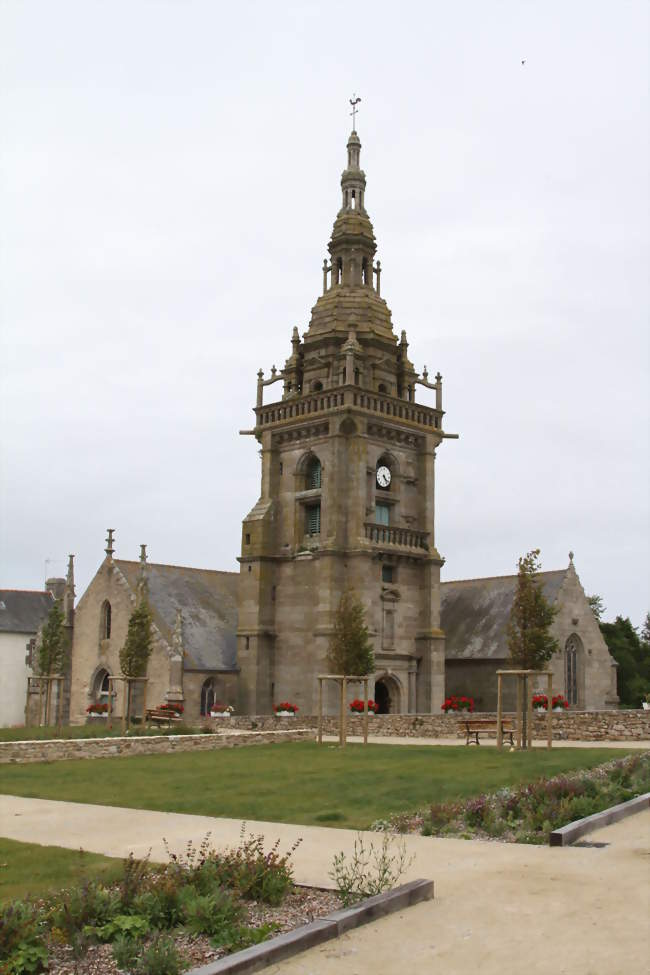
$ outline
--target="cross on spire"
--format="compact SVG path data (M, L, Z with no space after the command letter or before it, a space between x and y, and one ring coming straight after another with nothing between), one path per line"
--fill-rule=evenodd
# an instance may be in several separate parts
M356 131L356 115L358 111L357 105L361 102L361 98L357 97L355 93L353 93L353 97L349 100L352 107L352 111L350 114L353 119L353 131Z

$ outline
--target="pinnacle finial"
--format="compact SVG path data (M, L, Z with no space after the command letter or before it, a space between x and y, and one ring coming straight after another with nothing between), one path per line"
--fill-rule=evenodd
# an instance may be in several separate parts
M353 120L353 131L356 131L356 115L358 111L357 106L361 101L361 97L357 97L355 93L353 93L353 97L349 100L352 107L352 111L350 114Z
M147 545L142 543L140 546L140 563L145 566L147 562L147 555L146 551Z
M574 557L574 553L575 552L571 551L569 553L569 558L570 564L573 564Z
M113 537L115 530L111 528L107 529L106 547L105 552L107 556L112 557L114 552L113 541L114 541Z

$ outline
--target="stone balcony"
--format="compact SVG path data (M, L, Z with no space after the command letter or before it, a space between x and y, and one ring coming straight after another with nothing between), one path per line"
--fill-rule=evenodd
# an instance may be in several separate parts
M256 408L257 428L260 432L271 427L276 428L281 425L291 425L307 419L315 419L351 407L367 413L375 417L389 418L395 422L424 431L441 431L443 411L383 394L363 390L356 386L343 386L335 389L306 394Z
M373 544L390 548L413 549L427 552L429 548L429 532L406 528L383 525L372 522L364 522L365 538Z

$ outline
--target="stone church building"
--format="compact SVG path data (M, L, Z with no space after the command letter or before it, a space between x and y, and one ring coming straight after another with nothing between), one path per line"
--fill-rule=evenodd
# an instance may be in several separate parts
M290 353L282 369L258 374L253 435L262 447L261 496L243 521L239 574L148 563L144 545L139 562L114 559L113 534L109 532L105 559L75 611L70 676L70 718L83 721L87 705L107 694L107 675L119 672L118 656L138 594L145 585L155 624L155 650L148 667L148 701L183 701L189 721L200 716L214 699L234 704L239 713L265 714L280 700L292 700L304 715L316 713L318 674L327 673L327 649L341 593L351 587L362 600L375 652L374 696L383 712L438 713L447 692L473 695L483 710L495 707L495 670L506 661L505 629L516 577L440 583L442 559L435 544L435 479L437 451L446 437L440 373L430 382L426 366L419 374L410 360L406 333L394 331L390 311L381 293L381 269L372 225L366 209L366 177L360 166L360 139L353 129L347 144L347 165L341 177L341 200L322 270L322 290L303 336L294 327ZM553 628L562 648L553 664L556 685L576 707L603 708L617 702L615 669L571 562L566 570L541 574L548 598L560 608ZM435 391L435 407L417 403L417 386ZM337 706L333 696L326 701L329 711Z

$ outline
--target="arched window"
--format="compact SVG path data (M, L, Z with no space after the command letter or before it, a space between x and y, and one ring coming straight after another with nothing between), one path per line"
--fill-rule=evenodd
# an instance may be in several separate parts
M216 700L216 693L215 678L208 678L203 684L201 692L200 715L204 716L208 715Z
M110 639L111 633L111 621L112 613L110 601L105 600L102 606L101 611L100 634L100 639Z
M338 257L336 265L336 284L342 284L343 269L343 265L342 258Z
M565 645L565 675L566 697L570 706L576 706L578 703L578 670L579 652L581 644L580 638L576 634L572 634L567 641Z
M100 669L95 676L92 691L93 699L98 702L107 701L109 692L109 672L105 669Z
M368 263L366 258L363 258L362 263L362 282L365 286L369 283L368 274Z
M384 394L388 392L386 385L382 383L381 382L378 386L378 392Z
M320 489L322 481L321 472L321 464L319 459L314 456L308 462L306 473L306 490Z

